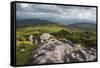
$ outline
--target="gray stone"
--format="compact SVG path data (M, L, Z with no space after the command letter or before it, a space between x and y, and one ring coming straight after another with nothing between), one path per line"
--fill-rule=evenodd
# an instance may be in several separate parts
M94 61L96 58L96 52L95 48L92 48L88 49L90 48L80 47L82 45L76 44L75 44L72 42L70 42L66 43L57 39L53 37L51 38L52 35L51 35L47 33L43 33L40 37L40 41L41 39L44 43L44 40L47 42L43 44L39 44L42 45L36 49L33 51L32 50L30 61L31 59L30 64L38 64L53 63L62 63L73 62L88 61Z

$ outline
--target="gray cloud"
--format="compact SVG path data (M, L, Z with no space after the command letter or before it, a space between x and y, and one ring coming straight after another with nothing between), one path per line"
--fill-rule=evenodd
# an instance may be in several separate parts
M34 18L42 19L49 20L56 22L66 22L66 20L72 20L70 19L74 20L77 19L75 20L80 20L84 21L84 20L88 21L92 21L95 22L96 20L96 8L94 7L84 7L72 6L68 6L54 5L48 5L40 4L42 5L38 4L29 4L17 3L17 8L16 6L17 10L16 13L17 11L17 19L21 19Z

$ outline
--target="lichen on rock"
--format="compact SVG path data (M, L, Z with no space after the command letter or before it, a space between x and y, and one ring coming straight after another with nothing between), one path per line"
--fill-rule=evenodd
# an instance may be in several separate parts
M95 61L96 59L96 48L91 48L93 47L87 48L83 47L82 48L80 44L75 44L71 42L69 43L68 41L66 42L61 41L57 39L54 37L51 38L52 34L51 36L49 33L43 33L40 37L40 42L45 44L40 44L40 46L36 49L33 50L31 54L30 60L30 64L40 64L55 63L63 63L74 62L89 61ZM45 42L46 40L46 44Z

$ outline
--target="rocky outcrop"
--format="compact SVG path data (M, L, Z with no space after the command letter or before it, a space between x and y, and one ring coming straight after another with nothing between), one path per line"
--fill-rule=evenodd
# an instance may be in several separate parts
M83 47L82 48L80 44L75 44L70 41L66 40L63 41L65 42L61 41L60 41L51 35L47 33L45 33L41 35L40 38L40 43L38 48L32 50L31 56L30 59L30 64L39 64L54 63L61 63L74 62L89 61L95 61L96 59L96 48L91 48L93 47L87 48Z

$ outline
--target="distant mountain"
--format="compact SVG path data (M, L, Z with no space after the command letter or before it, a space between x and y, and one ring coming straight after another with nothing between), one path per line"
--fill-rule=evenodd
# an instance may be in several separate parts
M59 25L56 23L45 20L35 19L20 19L16 21L16 24L18 27L23 26L29 26L42 25Z
M21 19L17 20L17 22L18 25L31 24L39 24L46 23L50 22L46 20L34 19Z
M17 27L21 27L30 26L43 25L51 25L49 26L54 25L55 25L68 28L73 29L84 31L94 31L95 33L96 29L96 24L92 23L84 22L77 23L66 25L62 24L57 22L57 23L46 20L34 19L20 19L16 21L17 23L16 22Z
M76 23L67 25L67 27L74 29L78 29L84 31L94 31L95 33L96 29L96 24L92 23L84 23L80 22L82 23Z

